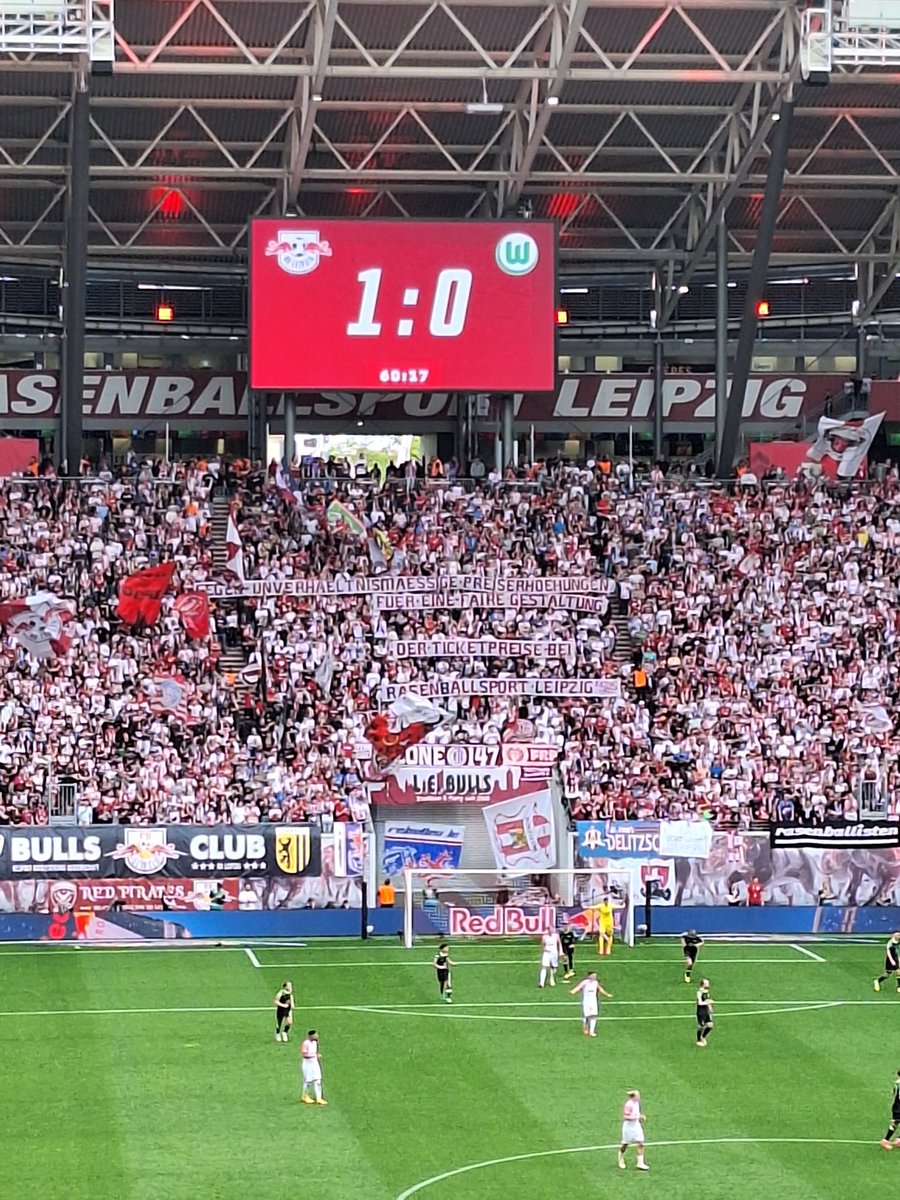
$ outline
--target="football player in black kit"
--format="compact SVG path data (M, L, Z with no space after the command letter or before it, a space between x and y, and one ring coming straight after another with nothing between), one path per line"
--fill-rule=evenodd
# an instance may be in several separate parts
M681 945L683 950L685 967L684 982L689 984L692 978L692 974L700 948L703 944L703 939L697 934L695 929L683 934L681 938Z
M452 986L450 968L457 964L449 956L449 946L445 943L441 943L433 960L433 964L436 974L441 998L448 1004L452 1003Z
M574 976L574 952L576 939L575 932L569 927L565 927L560 934L560 939L566 964L563 979L568 980Z
M894 932L886 945L885 950L884 973L874 980L874 990L879 993L882 985L889 977L893 977L897 984L897 989L900 993L900 932Z
M895 1139L893 1145L891 1140L900 1124L900 1070L897 1071L897 1078L893 1081L892 1102L892 1110L890 1123L881 1144L884 1149L892 1150L894 1145L900 1145L900 1139Z
M288 1033L291 1027L293 1019L294 999L292 984L290 981L284 981L274 999L276 1026L275 1041L280 1042L288 1042Z
M707 1038L713 1027L713 1001L710 994L710 985L708 979L701 979L701 985L696 994L696 1013L697 1027L696 1042L699 1047L705 1047L707 1043Z

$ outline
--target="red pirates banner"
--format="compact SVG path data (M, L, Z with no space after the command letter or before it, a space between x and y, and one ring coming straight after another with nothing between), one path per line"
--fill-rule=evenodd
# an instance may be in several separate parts
M130 625L153 625L159 619L162 597L170 586L175 569L175 563L169 562L138 571L124 579L120 584L117 614L124 623Z
M7 634L20 646L37 659L48 659L64 656L72 645L66 626L74 617L74 604L51 593L42 592L22 600L10 601L0 604L0 622Z

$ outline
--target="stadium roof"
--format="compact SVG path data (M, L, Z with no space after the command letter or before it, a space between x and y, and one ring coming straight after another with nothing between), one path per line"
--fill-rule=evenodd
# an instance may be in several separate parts
M791 85L797 89L792 143L774 246L775 263L806 264L855 259L877 277L900 269L900 72L867 68L839 71L826 88L808 88L798 81L799 12L792 0L627 0L550 0L516 3L476 0L118 0L116 70L92 79L90 253L94 265L198 263L220 270L242 263L248 219L294 208L304 216L500 216L529 201L535 215L559 220L564 264L575 271L667 263L674 279L687 261L708 256L717 215L724 206L735 261L749 260L767 170L773 114ZM74 76L72 62L0 57L0 260L58 261L63 243L67 162L67 121Z

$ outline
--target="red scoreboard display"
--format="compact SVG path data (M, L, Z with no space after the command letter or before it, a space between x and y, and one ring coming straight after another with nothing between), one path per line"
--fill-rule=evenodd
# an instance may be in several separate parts
M284 218L253 221L250 242L250 384L257 390L436 391L512 392L552 391L555 383L556 231L553 222L419 221L367 221Z

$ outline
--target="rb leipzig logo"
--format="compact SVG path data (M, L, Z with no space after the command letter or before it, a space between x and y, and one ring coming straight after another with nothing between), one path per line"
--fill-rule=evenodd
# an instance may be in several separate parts
M276 257L278 266L287 273L294 275L302 275L309 274L317 268L322 257L332 257L332 250L328 241L321 241L319 230L285 230L278 232L277 238L269 242L265 250L266 257Z

